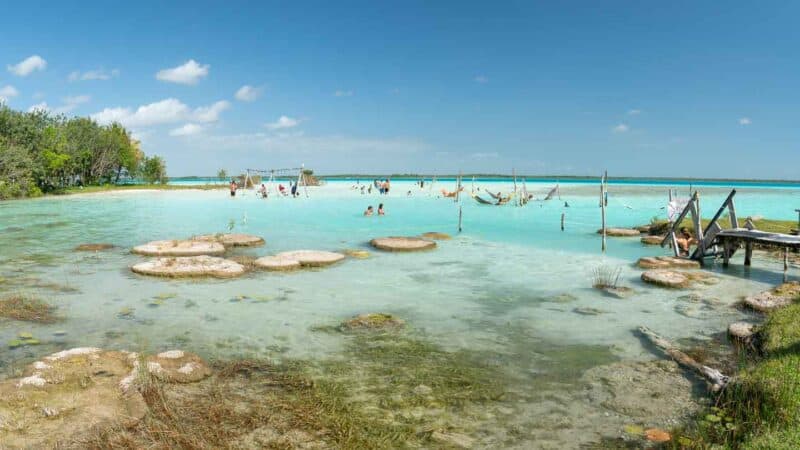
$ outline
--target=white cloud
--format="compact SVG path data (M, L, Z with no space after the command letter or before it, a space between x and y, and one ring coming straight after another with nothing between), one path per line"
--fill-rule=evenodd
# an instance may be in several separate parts
M479 76L475 76L473 80L474 81L478 83L484 84L489 82L489 78L487 76L483 75L477 75Z
M300 121L286 116L280 116L276 122L266 124L266 127L273 130L280 129L285 129L294 127L299 125Z
M101 80L108 80L115 77L119 76L120 72L118 69L112 69L111 71L107 71L102 69L96 70L90 70L85 72L75 71L71 72L68 77L68 81L73 82L78 81Z
M8 65L7 67L8 71L18 76L24 77L35 71L39 71L44 70L47 66L47 61L37 55L33 55L15 65Z
M63 105L52 109L52 112L59 114L63 113L65 114L70 112L82 104L88 103L91 99L91 97L87 95L80 95L76 96L70 96L62 98Z
M629 126L625 124L620 124L612 128L612 132L617 133L624 133L628 131L629 131Z
M329 136L306 136L300 133L275 134L264 132L233 135L205 136L192 144L201 150L216 151L244 152L251 158L254 150L272 153L284 153L293 155L302 154L316 154L320 153L331 154L361 155L366 154L400 154L404 155L417 152L432 152L432 148L425 142L401 137L395 138L365 138L335 135Z
M158 80L176 83L180 84L193 85L197 84L200 80L208 75L210 65L202 65L191 59L182 65L172 68L161 70L157 72L156 77Z
M492 159L497 158L499 157L499 153L495 152L478 152L470 154L470 158L475 159Z
M750 118L746 117L743 117L738 120L738 122L739 124L745 126L750 125L752 122Z
M40 102L29 107L28 112L30 112L39 111L46 112L50 110L48 104L45 102Z
M181 127L171 130L169 133L170 136L188 136L197 134L202 132L205 129L201 126L196 124L191 123L187 123Z
M18 90L14 87L10 85L6 85L0 89L0 102L7 102L9 98L15 97L19 94Z
M90 116L97 122L103 124L118 122L129 127L140 127L175 123L184 121L213 122L219 120L220 113L229 108L230 103L226 101L218 101L211 105L193 109L175 98L169 98L160 101L140 106L135 110L124 107L107 108Z
M339 97L348 97L353 96L354 92L351 90L343 91L345 90L336 90L334 94L334 96Z
M628 115L637 115L641 114L642 111L638 109L632 109L627 112Z
M194 110L193 114L194 120L201 122L218 122L219 116L222 112L230 107L230 103L227 101L221 100L223 101L218 101L211 105L206 107L200 107Z
M256 100L261 94L263 90L262 88L250 86L251 85L244 85L238 89L235 94L235 98L240 101L251 102Z

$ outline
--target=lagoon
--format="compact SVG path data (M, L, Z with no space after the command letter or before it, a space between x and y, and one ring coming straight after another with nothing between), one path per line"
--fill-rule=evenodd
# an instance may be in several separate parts
M311 361L350 360L349 336L324 330L358 313L381 311L404 318L410 335L452 352L471 351L471 361L503 372L504 397L473 411L453 413L447 421L476 438L478 447L568 448L620 435L628 423L668 426L668 422L614 410L586 393L587 370L616 362L652 361L659 358L634 335L633 330L643 324L672 339L717 340L729 323L750 316L733 306L741 297L780 283L783 276L779 262L758 255L751 270L743 268L740 253L726 270L716 263L710 268L719 283L678 292L644 285L633 263L641 256L668 254L668 249L642 246L638 238L609 238L607 254L600 253L598 184L561 183L561 200L535 201L524 207L479 205L465 194L458 203L438 196L439 188L454 189L454 182L440 182L421 190L413 181L393 181L390 196L362 195L351 180L333 180L320 187L311 187L299 198L259 198L250 191L229 199L227 190L121 191L0 203L0 288L4 293L25 292L53 302L65 320L50 326L6 321L0 329L0 343L10 341L21 332L30 332L42 341L42 345L0 350L0 370L7 374L42 355L77 346L157 351L181 347L211 360L247 357ZM259 256L303 248L338 251L355 248L371 251L369 259L349 259L329 269L287 273L254 272L234 280L167 280L134 275L128 267L145 258L129 253L132 246L156 239L175 239L230 230L258 235L267 240L264 247L235 250L234 254ZM608 225L627 228L666 216L667 185L645 182L610 186ZM739 186L736 201L738 215L794 220L800 205L800 188L790 185ZM366 244L373 237L418 234L431 230L453 234L454 239L440 242L437 250L413 255L376 252ZM634 288L634 295L626 299L609 298L591 288L593 272L600 266L620 268L622 284ZM704 216L710 216L728 194L728 186L694 184L700 187ZM103 252L73 252L74 246L90 242L111 242L116 248ZM477 180L476 185L483 190L510 192L510 180ZM551 181L526 183L529 191L542 198L553 185ZM386 217L362 217L366 205L385 204ZM463 232L457 233L459 206L463 213ZM566 213L566 230L559 230L561 212ZM681 195L688 196L688 186L675 184Z

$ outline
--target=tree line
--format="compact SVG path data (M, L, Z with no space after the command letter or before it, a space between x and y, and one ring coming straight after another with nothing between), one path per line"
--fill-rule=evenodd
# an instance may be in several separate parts
M141 149L140 142L132 138L129 131L119 124L100 125L90 118L54 115L40 109L29 112L16 111L0 103L0 199L32 197L51 192L58 192L70 187L114 183L130 178L141 179L148 183L161 183L166 181L166 168L164 160L158 156L147 157Z

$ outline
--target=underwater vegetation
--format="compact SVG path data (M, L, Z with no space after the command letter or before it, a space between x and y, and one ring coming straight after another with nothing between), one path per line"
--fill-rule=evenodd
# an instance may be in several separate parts
M13 294L0 299L0 318L4 318L22 321L26 321L47 324L54 323L60 319L54 314L55 307L40 299L20 294Z

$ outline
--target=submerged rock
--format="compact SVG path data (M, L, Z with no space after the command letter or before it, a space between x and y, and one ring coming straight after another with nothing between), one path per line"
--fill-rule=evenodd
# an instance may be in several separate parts
M158 241L154 241L134 247L131 252L147 256L189 256L212 255L220 255L225 253L225 248L221 243L213 241L189 240L162 240Z
M276 257L296 261L302 266L313 267L321 267L331 265L346 259L344 254L326 251L312 250L294 250L296 251L283 252L276 255Z
M390 314L382 313L368 313L358 315L346 321L341 324L341 329L349 331L364 330L385 330L401 328L405 325L405 321Z
M629 422L639 423L651 427L666 427L674 425L682 419L700 410L700 406L692 395L692 383L677 363L670 360L657 360L655 361L627 361L594 367L586 371L581 379L585 384L585 396L589 403L606 409L627 417ZM635 435L641 433L644 427L637 427Z
M606 228L606 235L612 237L636 237L641 236L641 232L635 229L629 228ZM597 232L598 234L602 234L603 230L599 229Z
M596 308L588 307L579 307L573 309L573 312L577 313L577 314L593 316L603 314L607 312Z
M75 247L73 251L101 251L111 249L115 247L113 244L105 243L88 243L86 244L81 244Z
M664 238L664 236L650 235L641 238L641 243L645 245L660 245Z
M439 232L427 232L420 235L420 237L424 239L435 240L449 240L453 238L449 235L450 234Z
M631 297L635 292L632 288L624 286L607 286L599 288L605 295L616 298L621 299L625 299Z
M358 259L366 259L370 257L370 253L368 251L359 249L346 249L343 253L348 256Z
M168 277L199 277L206 276L220 278L227 278L236 277L242 275L245 271L244 267L240 264L223 258L208 256L194 256L190 257L157 258L152 260L136 264L131 267L131 270L136 273L146 275Z
M302 268L300 262L294 259L277 256L265 256L255 260L254 265L259 268L270 271L288 271Z
M260 246L265 244L265 240L258 236L240 233L220 233L218 234L214 234L197 236L192 238L194 240L208 242L216 242L221 244L226 247L247 247Z
M134 388L139 376L140 364L138 354L124 351L105 351L98 348L82 347L58 352L28 366L21 377L0 382L0 442L10 448L57 448L102 427L122 425L127 428L135 426L147 414L148 408L140 392ZM159 364L161 370L148 370L164 382L194 382L206 377L210 372L204 362L196 355L179 351L163 352L147 360Z
M670 256L659 256L655 257L643 257L638 260L637 264L640 268L649 269L676 268L680 268L693 269L702 267L698 261Z
M434 241L417 237L385 237L381 238L376 238L371 240L370 243L375 248L386 251L405 252L427 250L435 248L437 245Z
M659 286L671 288L685 288L696 283L707 285L717 284L720 280L705 272L699 271L677 271L661 269L645 271L641 277L643 281Z
M784 283L770 290L746 297L744 301L744 304L754 310L761 312L768 312L785 306L791 303L800 293L800 282L792 281L793 282Z
M475 440L469 436L460 433L439 431L435 431L431 433L431 439L438 443L459 448L468 449L473 447Z

